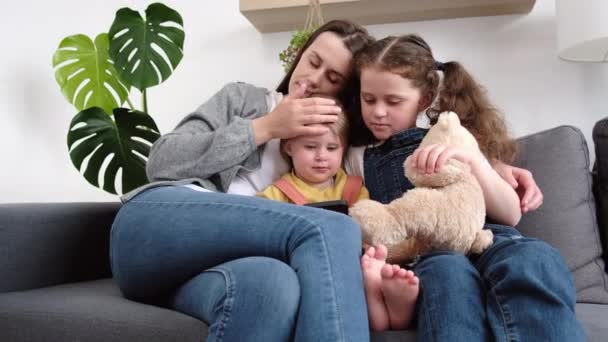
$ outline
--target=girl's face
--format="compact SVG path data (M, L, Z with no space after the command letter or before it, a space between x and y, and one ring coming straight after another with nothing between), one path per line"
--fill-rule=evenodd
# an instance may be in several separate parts
M316 93L334 96L341 90L352 69L353 58L351 53L346 47L340 37L336 34L332 32L324 32L318 36L308 48L303 53L299 62L296 66L289 82L289 93L291 94L302 84L306 84L306 96Z
M373 68L366 68L361 71L361 90L360 94L362 110L362 117L365 124L371 131L376 138L382 142L397 133L415 126L418 113L427 106L419 89L413 86L411 80L394 73L387 71L383 71Z
M284 146L285 153L291 157L294 171L296 176L310 185L321 187L330 186L331 180L336 174L341 166L344 148L339 138L333 131L330 130L326 133L319 136L301 136L293 138L287 141Z

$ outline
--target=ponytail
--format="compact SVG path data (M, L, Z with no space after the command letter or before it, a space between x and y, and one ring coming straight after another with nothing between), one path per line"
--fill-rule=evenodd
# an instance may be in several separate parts
M463 67L460 63L453 61L443 63L436 62L437 69L443 71L444 76L436 104L429 110L428 114L433 124L436 122L438 114L445 111L452 111L458 114L462 124L476 137L481 150L491 163L498 160L508 164L513 161L516 151L516 144L508 135L505 123L501 115L488 99L484 90Z

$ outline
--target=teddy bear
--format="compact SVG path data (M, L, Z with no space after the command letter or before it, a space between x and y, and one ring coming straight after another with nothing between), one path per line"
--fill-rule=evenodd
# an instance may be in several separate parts
M426 174L411 165L409 156L404 163L405 175L415 187L386 205L372 200L361 200L349 209L349 213L361 226L364 244L369 245L385 244L388 249L388 261L394 263L410 260L419 255L438 250L448 250L463 253L480 253L493 243L493 233L489 230L483 230L486 212L483 192L469 165L453 158L448 160L438 172ZM484 158L474 137L466 128L462 127L456 113L445 112L440 114L437 123L430 128L420 145L422 147L434 144L442 144L459 147L471 152L475 157Z

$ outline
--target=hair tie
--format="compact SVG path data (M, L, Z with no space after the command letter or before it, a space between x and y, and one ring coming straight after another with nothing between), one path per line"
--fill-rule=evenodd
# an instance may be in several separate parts
M437 61L435 61L435 65L436 69L443 72L444 70L445 72L445 67L444 63Z

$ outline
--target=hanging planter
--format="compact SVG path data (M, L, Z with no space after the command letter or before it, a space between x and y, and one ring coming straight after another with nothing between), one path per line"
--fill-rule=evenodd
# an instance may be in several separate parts
M305 24L303 29L295 31L287 48L280 52L279 58L286 73L289 71L298 53L318 27L324 24L324 20L321 12L321 8L319 0L309 0L309 7Z

